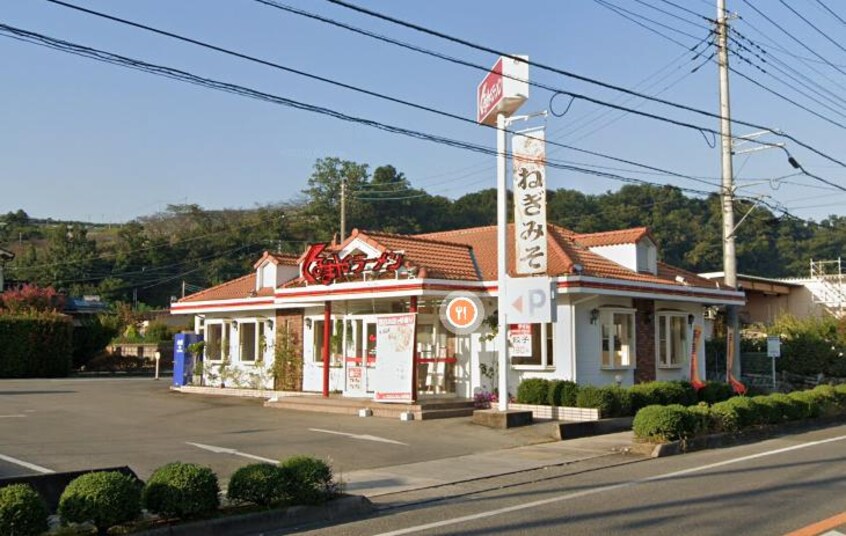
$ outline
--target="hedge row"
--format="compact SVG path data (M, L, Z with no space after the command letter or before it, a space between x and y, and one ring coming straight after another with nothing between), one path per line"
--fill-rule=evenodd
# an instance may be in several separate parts
M142 508L165 519L189 519L210 514L218 509L220 489L217 477L210 468L195 464L176 462L161 467L154 472L146 484L119 472L94 472L83 475L70 482L61 495L58 510L62 523L92 523L100 534L106 534L110 527L135 521L141 514ZM330 466L324 461L306 456L294 456L279 465L255 464L240 468L232 475L228 491L228 499L234 503L248 503L265 506L320 504L339 494L340 486L335 480ZM0 488L0 534L13 534L17 536L37 535L46 530L48 513L40 496L28 485L18 484Z
M736 397L710 405L704 402L686 407L680 404L646 406L638 411L633 423L633 430L637 438L654 441L670 441L689 438L699 435L722 432L733 433L752 426L780 423L831 415L846 414L846 384L837 386L822 385L807 391L798 391L787 394L777 393L765 396L745 397Z
M0 358L0 378L49 377L63 377L69 374L72 361L72 325L68 316L50 313L21 315L4 314L0 315Z
M679 404L685 406L703 402L710 404L726 400L734 395L729 384L718 382L710 382L698 392L687 381L658 381L638 384L628 388L613 386L580 386L571 381L551 380L534 378L524 380L518 385L516 402L525 404L596 408L606 417L626 416L635 414L639 409L652 405L662 405Z

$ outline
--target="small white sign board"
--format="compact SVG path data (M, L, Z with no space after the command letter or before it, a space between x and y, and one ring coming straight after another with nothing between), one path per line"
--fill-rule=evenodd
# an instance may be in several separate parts
M544 276L532 276L534 277L508 278L506 284L506 320L508 324L519 324L548 323L553 321L553 315L555 296L551 278Z
M776 358L781 357L781 344L779 336L767 336L767 353L768 357Z

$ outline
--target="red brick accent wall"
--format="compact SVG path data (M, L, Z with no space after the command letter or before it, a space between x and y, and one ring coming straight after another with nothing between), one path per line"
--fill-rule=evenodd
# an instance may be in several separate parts
M294 309L290 310L278 310L276 314L276 340L275 357L277 361L274 367L276 372L275 385L276 390L295 391L302 391L303 381L303 309Z
M639 299L634 299L633 304L636 309L635 317L636 331L636 365L634 379L636 384L656 380L655 338L655 328L654 324L655 318L655 300Z

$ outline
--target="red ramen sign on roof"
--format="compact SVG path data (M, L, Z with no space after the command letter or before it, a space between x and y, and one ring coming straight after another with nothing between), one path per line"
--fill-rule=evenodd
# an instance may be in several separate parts
M342 257L337 253L325 253L326 243L311 245L301 265L302 277L309 283L331 284L339 279L358 275L365 272L380 273L395 272L403 265L404 254L386 250L377 257L368 257L362 253L350 254Z

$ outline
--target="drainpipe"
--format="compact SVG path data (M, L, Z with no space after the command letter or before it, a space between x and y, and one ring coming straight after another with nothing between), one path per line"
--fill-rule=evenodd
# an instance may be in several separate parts
M330 362L330 355L331 323L331 302L326 300L324 307L323 343L322 351L323 371L323 389L322 396L325 398L329 397Z

